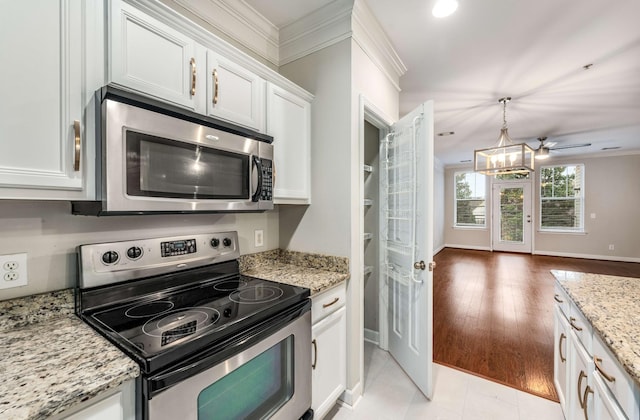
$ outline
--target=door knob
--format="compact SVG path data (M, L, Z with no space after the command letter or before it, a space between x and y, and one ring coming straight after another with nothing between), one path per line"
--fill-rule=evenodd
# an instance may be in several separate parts
M426 265L424 261L414 262L414 269L418 270L424 270L426 269Z

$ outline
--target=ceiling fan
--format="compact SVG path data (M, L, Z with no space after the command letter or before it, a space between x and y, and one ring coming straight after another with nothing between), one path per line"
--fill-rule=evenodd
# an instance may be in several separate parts
M535 159L545 159L549 157L550 151L560 150L574 148L587 147L591 146L591 143L575 144L569 145L565 145L555 146L558 144L555 142L546 142L547 137L540 137L536 139L540 142L539 146L535 151Z

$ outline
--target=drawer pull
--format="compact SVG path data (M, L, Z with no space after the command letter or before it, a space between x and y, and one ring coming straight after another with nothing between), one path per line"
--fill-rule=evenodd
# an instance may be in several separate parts
M584 403L583 406L582 405L585 420L588 420L588 406L587 402L588 398L588 394L591 393L593 394L593 392L590 387L591 386L587 386L584 393L583 400Z
M317 343L315 338L314 340L313 338L312 343L314 350L314 359L312 365L312 370L314 370L316 369L317 359Z
M581 390L582 380L586 378L587 378L587 376L584 371L580 370L579 378L577 386L578 397L580 405L580 407L584 409L585 405L585 399L583 399ZM586 396L587 393L585 388L585 392L584 395ZM589 388L588 385L587 388Z
M566 335L563 333L561 333L561 334L558 345L558 349L560 358L563 363L566 361L566 357L563 356L562 349L562 341L566 339Z
M577 320L573 317L570 317L570 323L571 327L578 331L582 331L583 329L583 328L578 326L573 323Z
M339 301L339 297L335 297L334 300L329 303L325 304L323 304L323 308L326 308L331 306L335 304Z
M606 380L610 382L614 382L615 381L615 377L605 373L601 365L599 364L602 362L602 358L600 358L596 356L593 357L593 358L595 366L597 370Z
M558 294L556 294L555 293L554 298L557 301L555 302L561 303L565 302L561 299L560 298Z

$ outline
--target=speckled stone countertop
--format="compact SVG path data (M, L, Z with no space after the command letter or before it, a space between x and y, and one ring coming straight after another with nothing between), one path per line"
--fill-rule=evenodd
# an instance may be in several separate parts
M312 296L327 290L345 281L350 277L348 258L298 252L277 249L260 253L244 255L240 257L240 270L242 274L309 288Z
M640 386L640 323L640 279L634 278L556 270L551 270L552 274L592 325L594 329L634 380Z
M44 419L72 408L82 402L104 393L139 375L139 366L83 322L73 312L73 294L72 289L0 302L0 418L4 420Z

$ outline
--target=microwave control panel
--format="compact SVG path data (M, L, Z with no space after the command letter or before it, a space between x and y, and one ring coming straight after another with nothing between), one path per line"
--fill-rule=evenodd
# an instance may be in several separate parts
M261 159L262 171L262 191L260 196L260 200L265 201L273 201L273 168L272 161L267 159Z

